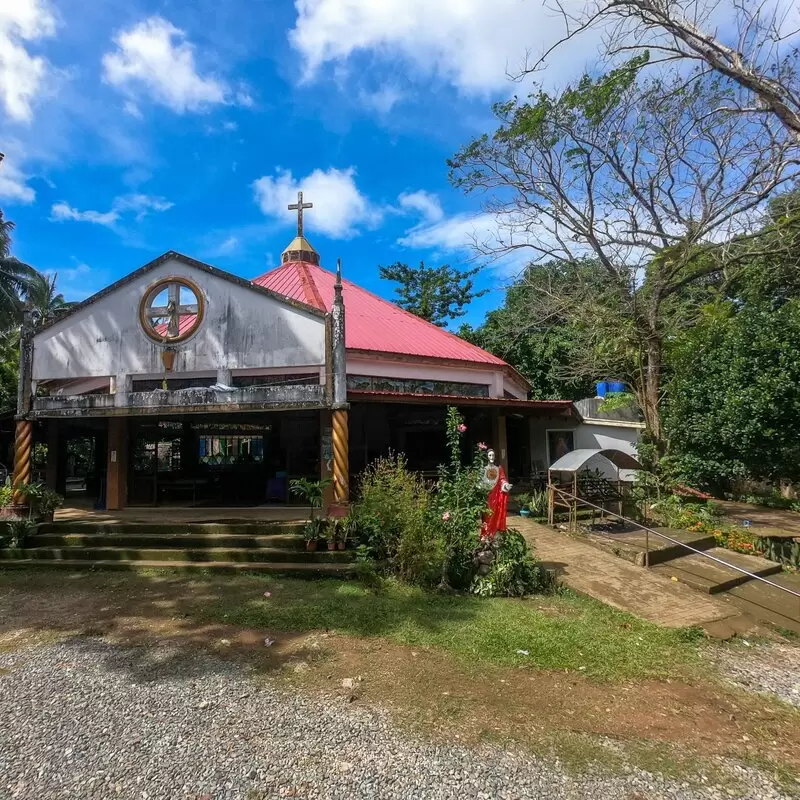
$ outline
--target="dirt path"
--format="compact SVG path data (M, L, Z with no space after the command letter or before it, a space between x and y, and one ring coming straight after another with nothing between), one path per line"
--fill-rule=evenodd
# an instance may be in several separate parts
M688 675L684 680L596 682L579 673L469 665L438 649L395 645L379 637L360 638L329 631L293 633L206 623L202 617L202 606L220 591L219 581L178 578L149 579L132 575L51 575L44 584L18 583L0 588L0 651L16 652L32 644L90 636L120 647L189 654L199 649L254 667L269 681L277 680L341 703L343 694L353 702L390 710L394 718L444 740L472 744L488 741L516 742L537 752L553 752L563 760L611 764L632 758L645 769L681 774L701 761L705 773L717 757L786 766L789 771L800 771L800 715L774 701L714 682L711 669L702 678ZM256 577L227 582L224 589L231 605L250 601L258 584ZM277 640L271 648L264 648L264 637ZM346 677L353 683L343 688Z
M781 535L792 537L800 537L800 514L791 510L781 509L776 509L739 502L719 500L715 500L722 510L724 516L730 523L742 526L745 520L750 520L753 533L764 536Z

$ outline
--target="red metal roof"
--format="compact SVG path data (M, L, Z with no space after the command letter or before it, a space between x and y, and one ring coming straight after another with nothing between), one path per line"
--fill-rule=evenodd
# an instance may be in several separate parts
M503 360L367 291L348 280L342 280L346 314L346 345L348 349L361 350L465 361L502 366L507 366ZM252 283L326 311L330 311L334 294L335 275L319 266L305 262L289 262L255 279Z
M178 335L181 336L191 329L195 323L197 316L196 314L182 314L179 318L178 328L179 326ZM168 328L168 324L166 322L155 325L154 329L157 335L166 337Z

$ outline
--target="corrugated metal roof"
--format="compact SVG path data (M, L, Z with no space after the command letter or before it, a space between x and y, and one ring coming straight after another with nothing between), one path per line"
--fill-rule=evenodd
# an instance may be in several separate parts
M343 294L346 311L346 347L351 349L448 359L506 366L503 360L367 291L348 280L343 280ZM255 284L329 312L333 301L335 275L319 266L304 262L289 262L253 280Z

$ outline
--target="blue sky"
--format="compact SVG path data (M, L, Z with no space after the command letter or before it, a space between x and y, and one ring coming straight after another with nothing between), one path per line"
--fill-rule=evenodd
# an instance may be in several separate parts
M133 2L70 0L0 0L0 97L0 148L7 156L0 169L0 206L16 224L15 254L43 271L58 272L60 285L69 299L81 299L171 248L250 278L278 264L281 251L293 236L293 216L285 207L300 187L316 207L306 215L306 232L330 269L341 256L347 277L389 298L393 287L379 280L377 265L396 261L469 264L471 233L486 237L495 230L478 197L465 197L448 186L446 160L462 144L491 126L490 103L521 90L507 79L529 50L535 54L556 37L560 23L535 0L265 0ZM487 267L479 284L498 289L474 304L467 318L474 323L500 301L510 267ZM551 66L548 78L568 78L584 65L568 47Z

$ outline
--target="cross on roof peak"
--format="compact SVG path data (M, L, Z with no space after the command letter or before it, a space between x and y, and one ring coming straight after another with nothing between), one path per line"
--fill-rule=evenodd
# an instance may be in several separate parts
M298 199L297 203L291 204L288 207L289 210L296 210L298 214L297 230L297 234L300 238L304 235L303 230L303 215L304 209L308 209L313 208L313 203L303 203L303 192L298 190Z

